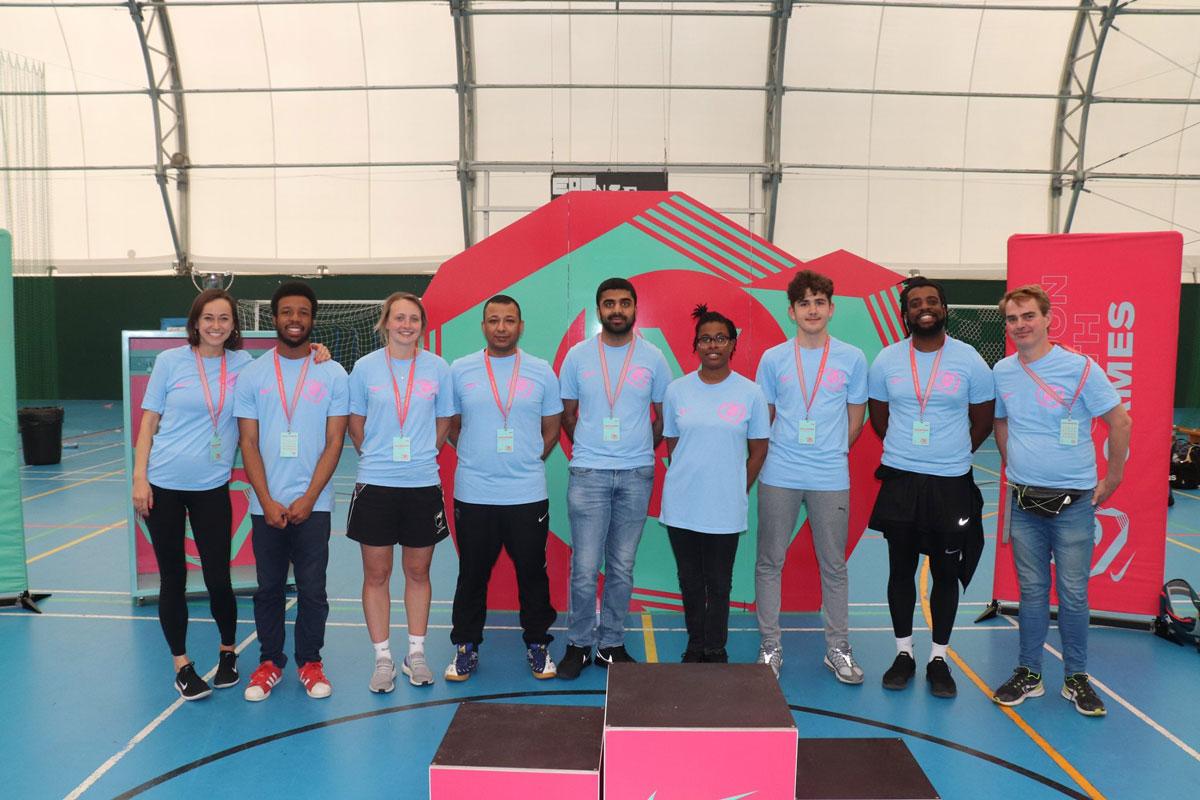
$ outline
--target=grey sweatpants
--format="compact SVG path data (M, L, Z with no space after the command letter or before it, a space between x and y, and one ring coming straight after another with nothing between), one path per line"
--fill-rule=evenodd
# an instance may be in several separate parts
M802 503L806 505L820 572L826 647L848 646L848 583L845 553L848 538L849 506L849 490L827 491L789 489L759 483L758 490L757 558L755 576L757 617L762 645L780 646L780 616L782 571L791 535L794 531Z

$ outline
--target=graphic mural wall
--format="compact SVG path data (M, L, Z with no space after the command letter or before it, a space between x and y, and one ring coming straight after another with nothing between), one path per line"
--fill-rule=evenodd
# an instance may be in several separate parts
M688 196L678 192L573 192L562 196L443 264L423 297L431 323L425 346L450 361L485 346L480 327L483 303L498 292L514 296L522 306L525 330L520 347L550 361L557 371L569 347L600 330L595 314L595 286L612 275L630 278L639 292L637 332L662 350L676 377L697 368L690 311L700 301L732 318L741 331L732 367L753 380L761 353L795 334L787 313L786 285L794 272L808 267L831 276L835 283L835 312L830 328L832 334L863 349L868 360L904 335L898 312L898 274L841 250L804 263ZM636 563L633 605L639 609L681 609L674 561L664 527L657 522L666 448L660 446L654 495ZM554 604L566 609L571 537L565 500L570 446L565 437L547 460L552 532L547 555ZM803 516L785 563L783 607L787 611L816 610L820 604L819 578L809 529ZM868 426L851 453L852 507L849 551L862 536L878 486L873 475L882 445ZM752 493L750 531L739 545L731 599L734 609L748 609L754 601L755 499ZM503 555L490 586L489 608L517 608L512 564ZM440 462L447 498L452 495L455 454L447 447Z

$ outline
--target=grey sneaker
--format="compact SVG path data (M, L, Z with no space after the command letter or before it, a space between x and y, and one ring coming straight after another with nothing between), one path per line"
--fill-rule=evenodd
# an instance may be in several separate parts
M404 674L408 676L411 684L415 686L432 685L434 681L434 677L427 665L424 651L409 653L402 662L401 668Z
M375 667L369 682L369 690L376 693L389 693L393 691L396 677L396 670L392 658L383 657L376 660Z
M828 649L824 658L824 665L833 672L838 681L847 684L861 684L864 679L864 672L855 660L851 648L847 645Z
M783 660L781 647L769 644L765 644L760 647L756 663L767 664L771 669L775 677L779 678Z

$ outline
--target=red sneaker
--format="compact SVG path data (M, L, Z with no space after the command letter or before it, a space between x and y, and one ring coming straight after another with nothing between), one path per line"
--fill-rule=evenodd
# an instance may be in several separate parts
M261 701L267 698L275 685L279 682L282 676L282 671L271 661L260 662L258 667L251 676L249 683L244 692L244 699L253 702Z
M299 678L305 687L309 697L318 699L330 696L332 690L331 685L324 673L322 661L315 661L307 663L298 669Z

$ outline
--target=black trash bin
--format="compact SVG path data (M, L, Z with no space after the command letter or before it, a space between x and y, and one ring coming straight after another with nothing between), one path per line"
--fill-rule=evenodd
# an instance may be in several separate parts
M25 465L47 465L60 463L62 448L62 429L64 412L62 407L27 407L18 409L18 421L23 447Z

